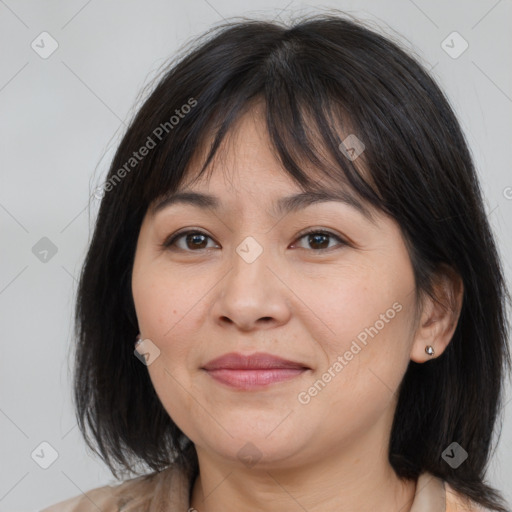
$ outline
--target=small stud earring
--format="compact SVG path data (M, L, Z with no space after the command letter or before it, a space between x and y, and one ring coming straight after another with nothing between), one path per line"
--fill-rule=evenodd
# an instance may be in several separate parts
M429 345L428 344L425 348L425 351L428 355L433 356L435 352L433 347Z

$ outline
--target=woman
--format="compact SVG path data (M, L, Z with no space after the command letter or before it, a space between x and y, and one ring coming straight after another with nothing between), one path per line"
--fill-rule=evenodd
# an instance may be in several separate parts
M307 18L287 27L264 21L232 22L211 31L169 69L139 111L120 144L101 194L103 199L78 289L75 400L81 432L115 475L152 472L57 504L45 511L106 511L357 510L401 511L508 510L500 493L484 482L493 432L502 403L503 379L511 364L507 346L506 302L509 297L472 160L459 125L443 93L420 65L392 42L356 22L336 15Z

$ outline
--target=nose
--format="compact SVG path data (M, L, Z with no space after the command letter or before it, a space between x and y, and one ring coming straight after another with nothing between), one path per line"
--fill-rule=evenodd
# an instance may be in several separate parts
M269 250L264 250L253 260L256 243L249 240L248 245L240 244L230 257L231 268L216 288L217 292L212 311L216 322L224 327L228 326L244 331L277 327L287 322L290 316L290 290L286 285L279 271L279 266Z

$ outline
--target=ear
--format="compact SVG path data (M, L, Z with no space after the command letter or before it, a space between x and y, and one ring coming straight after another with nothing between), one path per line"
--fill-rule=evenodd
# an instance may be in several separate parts
M410 359L418 363L423 363L442 354L451 340L456 328L462 306L464 289L461 277L453 268L443 264L439 268L434 279L433 288L434 299L427 295L423 297L413 343L411 350ZM433 356L428 355L425 351L427 345L433 346L435 352Z

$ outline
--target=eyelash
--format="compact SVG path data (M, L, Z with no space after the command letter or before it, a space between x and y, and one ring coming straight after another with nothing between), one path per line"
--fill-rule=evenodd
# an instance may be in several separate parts
M161 246L164 249L169 249L175 244L177 240L190 234L197 234L202 235L213 240L208 234L200 230L195 229L176 233L167 239ZM350 244L339 236L329 231L317 229L312 229L299 235L296 240L299 240L311 234L318 234L330 236L338 241L340 246L346 246ZM335 249L337 247L328 247L330 248L316 249L310 249L314 252L321 253ZM183 249L177 248L185 252L201 252L208 249L205 248L196 250Z

